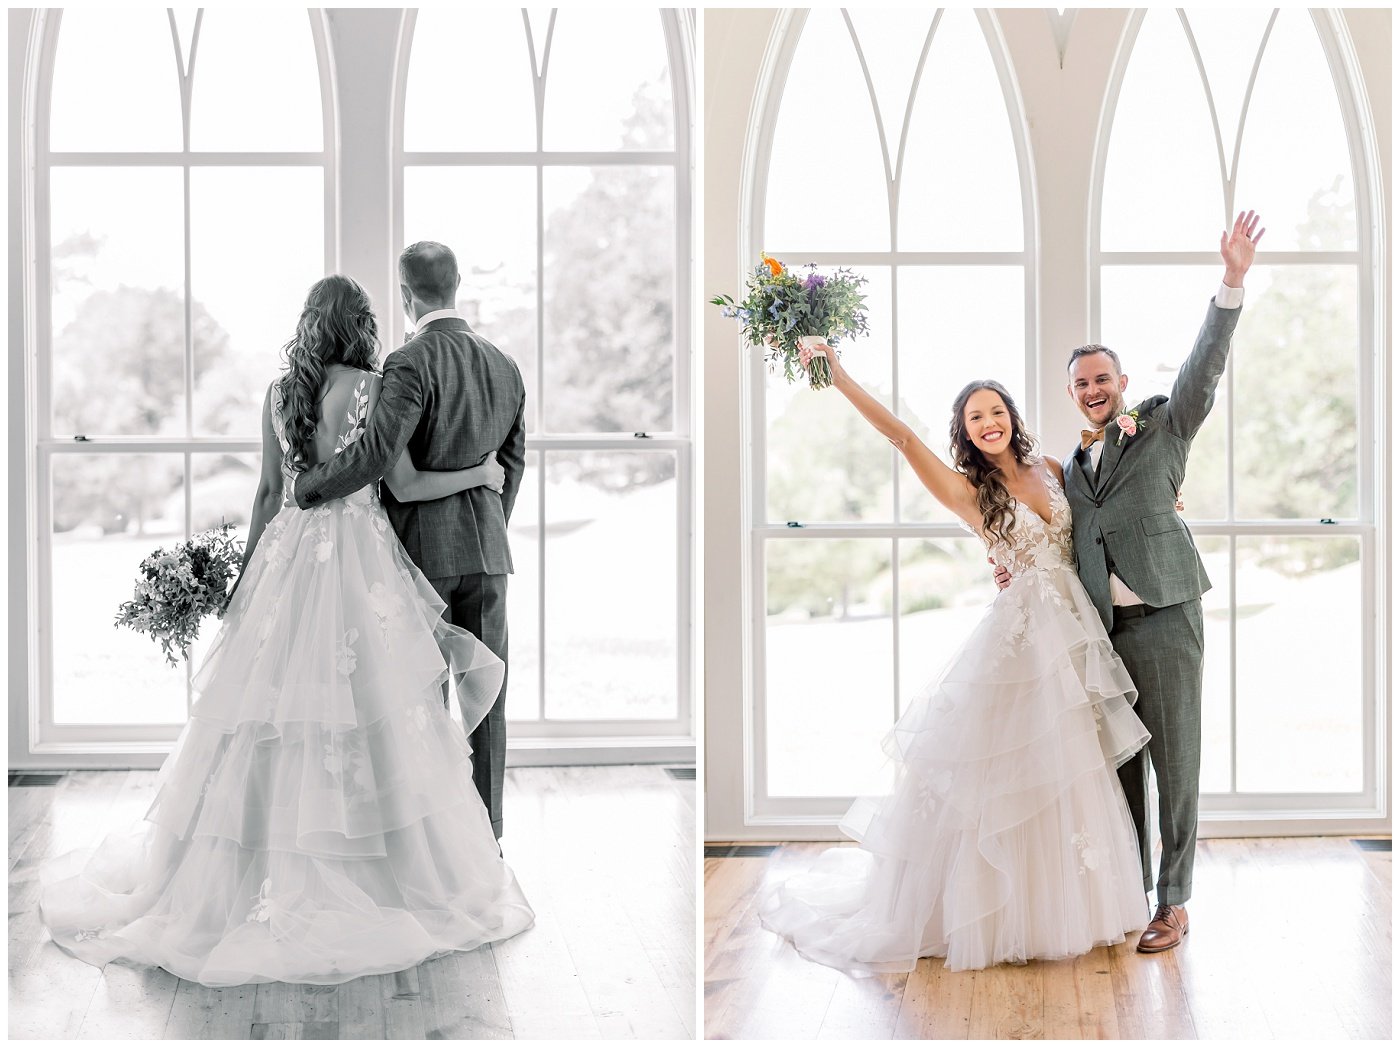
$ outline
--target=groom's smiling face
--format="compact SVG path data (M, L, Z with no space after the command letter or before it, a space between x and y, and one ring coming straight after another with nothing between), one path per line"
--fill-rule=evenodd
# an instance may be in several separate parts
M1120 374L1113 360L1106 353L1090 353L1076 358L1070 368L1068 391L1090 424L1096 428L1103 428L1108 420L1121 413L1122 395L1126 389L1128 376Z

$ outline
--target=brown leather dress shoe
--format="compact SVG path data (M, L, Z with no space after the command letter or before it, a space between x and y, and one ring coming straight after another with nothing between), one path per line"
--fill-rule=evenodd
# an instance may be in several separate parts
M1189 920L1184 906L1159 905L1151 922L1141 935L1137 948L1137 952L1148 953L1162 952L1177 946L1189 931Z

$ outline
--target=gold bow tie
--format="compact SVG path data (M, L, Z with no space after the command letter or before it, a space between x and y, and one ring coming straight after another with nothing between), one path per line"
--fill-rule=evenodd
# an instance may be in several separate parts
M1104 439L1105 429L1092 430L1081 430L1081 450L1089 449L1094 443Z

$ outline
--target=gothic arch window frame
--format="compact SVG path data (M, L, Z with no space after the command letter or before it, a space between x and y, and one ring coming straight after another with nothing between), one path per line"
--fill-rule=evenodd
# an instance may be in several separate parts
M892 718L898 717L900 700L899 571L898 543L902 539L967 537L958 523L901 523L900 473L895 450L890 449L894 483L891 522L803 525L798 539L786 523L767 521L765 371L761 356L744 346L741 419L744 481L741 509L745 612L742 633L743 720L742 765L744 827L816 830L833 825L852 797L772 797L768 791L765 624L766 616L765 549L770 542L852 537L888 539L891 545L894 638L890 657L893 665ZM892 318L898 315L898 269L910 265L1019 265L1023 274L1026 416L1032 427L1039 414L1039 229L1038 206L1025 112L1000 26L991 10L977 8L974 13L986 43L1006 107L1016 161L1022 208L1022 247L1020 251L903 251L898 248L898 214L892 205L889 250L804 252L802 260L824 265L889 265L893 285ZM778 14L763 60L746 135L741 174L739 256L735 261L736 283L741 283L762 249L781 256L788 245L763 242L765 207L776 125L790 70L809 11L787 8ZM916 100L943 12L940 8L933 18L908 97ZM899 332L891 331L892 397L899 398ZM887 188L897 201L904 172L895 163ZM863 56L860 64L874 108L875 88ZM907 134L914 107L907 102L903 134ZM881 142L888 156L889 145L881 128ZM859 55L859 38L851 34Z
M676 456L677 637L676 662L677 709L675 718L650 720L597 719L581 720L550 717L547 712L545 629L546 542L540 541L537 581L540 718L511 721L512 746L548 748L549 743L575 740L624 752L646 745L686 756L694 745L694 666L695 580L693 550L695 531L693 408L694 300L695 71L693 62L694 12L680 9L641 9L661 17L670 77L674 141L670 150L619 150L583 151L546 149L543 142L544 96L538 90L535 97L536 147L527 151L411 151L404 148L406 97L417 11L409 7L402 17L393 79L391 165L392 243L404 243L406 168L425 166L533 166L536 176L535 375L544 377L544 244L545 230L544 173L552 168L612 165L670 167L674 172L675 235L674 362L672 429L668 432L575 434L545 432L538 426L526 436L526 453L539 455L525 482L536 485L539 535L545 535L546 477L544 458L549 452L670 451ZM406 320L396 309L386 338L400 342ZM542 380L533 394L535 418L544 420ZM547 59L544 53L533 56L543 70ZM550 13L547 41L557 12Z
M1370 410L1360 412L1358 455L1359 484L1357 518L1334 523L1235 519L1234 356L1228 361L1224 397L1215 410L1226 413L1227 520L1190 524L1194 536L1226 538L1230 557L1230 792L1201 794L1202 821L1216 823L1218 832L1276 832L1290 822L1297 832L1324 832L1328 822L1383 820L1387 812L1388 712L1383 685L1389 671L1386 651L1389 554L1389 443L1391 424L1384 408L1391 375L1382 344L1386 328L1385 299L1384 183L1377 140L1357 58L1340 10L1309 9L1339 100L1355 191L1358 236L1355 250L1261 250L1256 261L1261 265L1325 263L1356 265L1358 277L1358 386L1371 388ZM1354 537L1359 541L1362 613L1362 789L1355 793L1241 793L1237 782L1237 649L1235 644L1237 539L1268 536ZM1105 251L1101 247L1104 184L1113 124L1136 40L1148 10L1135 9L1128 18L1114 60L1094 145L1087 240L1091 342L1102 339L1102 276L1105 265L1189 264L1218 266L1220 257L1213 251ZM1239 206L1231 179L1237 168L1222 156L1223 217L1228 226ZM1247 117L1260 64L1278 12L1275 8L1254 60L1241 116ZM1188 35L1198 75L1205 76L1194 38Z
M185 535L190 534L192 512L191 455L203 453L260 453L261 439L193 435L193 373L189 172L200 167L278 166L320 168L323 174L323 238L325 270L334 271L337 258L337 114L328 33L322 9L307 8L320 92L322 143L320 151L193 151L190 147L190 107L182 102L180 151L52 151L49 144L52 83L63 9L35 11L27 43L21 108L23 119L20 179L23 204L24 407L26 568L25 589L32 614L25 617L28 700L24 722L11 710L11 759L31 764L34 757L58 759L67 766L100 766L150 758L167 752L183 724L57 724L54 720L52 590L52 466L55 456L155 452L182 456ZM184 172L183 227L185 336L184 351L186 432L183 437L106 437L60 441L53 437L51 392L50 173L54 168L113 167L175 168ZM191 704L190 667L185 664L186 712ZM172 45L179 49L172 23Z

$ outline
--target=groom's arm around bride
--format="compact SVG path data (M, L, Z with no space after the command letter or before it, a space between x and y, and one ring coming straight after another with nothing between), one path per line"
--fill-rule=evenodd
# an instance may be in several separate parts
M506 475L501 493L481 485L435 501L402 502L385 492L383 505L405 550L447 607L445 617L474 635L508 665L506 582L513 568L506 527L521 483L524 464L524 387L516 362L474 331L454 308L460 281L455 257L445 245L425 241L406 248L399 261L404 312L414 321L416 335L386 359L379 399L360 438L328 462L313 466L294 479L294 498L303 509L350 493L382 476L405 450L418 471L439 471L474 466L494 451ZM503 682L497 702L472 732L473 778L487 806L496 835L500 837L506 728Z

